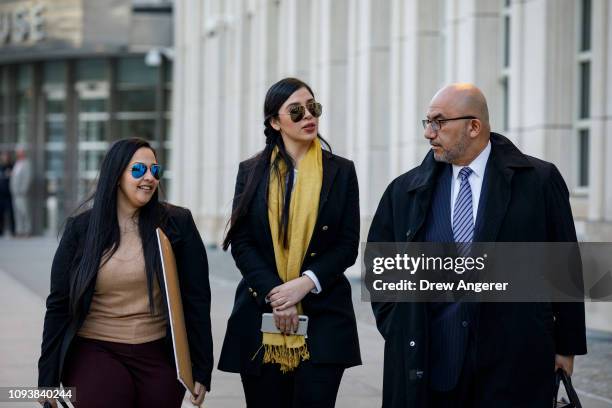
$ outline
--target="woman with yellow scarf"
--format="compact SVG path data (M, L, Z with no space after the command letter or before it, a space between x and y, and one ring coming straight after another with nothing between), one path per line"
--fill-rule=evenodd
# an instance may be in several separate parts
M361 364L355 317L351 297L351 287L343 272L356 261L359 241L359 196L356 172L352 162L331 153L330 147L318 133L318 122L322 109L309 86L296 78L285 78L272 86L267 93L264 106L266 144L264 150L239 165L232 216L223 249L229 247L243 278L237 287L233 311L229 319L219 364L219 370L241 374L247 407L285 408L334 407L342 375L346 368ZM261 331L263 313L272 313L277 330ZM302 333L298 319L301 314L308 317L307 333Z

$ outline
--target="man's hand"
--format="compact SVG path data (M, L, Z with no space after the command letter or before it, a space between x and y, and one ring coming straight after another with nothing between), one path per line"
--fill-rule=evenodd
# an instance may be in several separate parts
M203 403L207 390L205 386L196 381L195 384L195 390L196 395L191 395L191 401L193 405L198 406L199 406Z
M301 277L294 279L276 287L271 290L267 297L270 301L271 308L276 311L283 311L295 305L303 299L309 292L315 288L314 282L308 276L301 276Z
M556 372L558 368L562 368L568 376L571 376L573 372L574 358L574 356L565 356L557 354L555 356L555 372Z
M273 315L275 322L276 326L282 333L287 334L293 334L297 331L299 322L297 308L295 305L282 310L273 309Z

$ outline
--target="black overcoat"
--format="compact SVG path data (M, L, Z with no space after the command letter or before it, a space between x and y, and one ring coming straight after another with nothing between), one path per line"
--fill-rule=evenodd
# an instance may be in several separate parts
M160 226L170 240L176 259L189 346L193 368L193 378L210 389L213 360L210 308L211 297L208 274L208 264L205 248L191 214L189 210L167 204L162 204L167 211L164 224ZM53 261L51 275L50 293L47 299L40 359L38 364L39 372L38 387L57 387L60 383L64 361L74 338L86 318L94 292L96 279L94 278L83 297L81 317L73 317L69 310L70 276L81 259L91 211L88 211L69 219ZM172 355L172 342L169 323L165 340L170 355Z
M303 313L309 317L307 344L313 363L336 364L347 367L361 364L355 316L351 296L351 286L344 274L345 270L354 263L357 256L359 243L359 194L356 172L352 162L323 150L323 177L319 203L319 213L301 271L312 270L321 284L322 292L318 294L309 293L302 300ZM263 355L261 325L262 313L273 311L264 299L271 289L283 283L277 271L266 203L269 169L262 169L260 174L254 174L256 158L240 163L235 190L235 202L242 193L247 179L252 176L259 180L255 194L250 203L248 212L238 224L231 245L231 253L243 277L237 287L233 309L227 325L227 329L219 362L219 370L258 375Z
M477 389L496 399L495 407L549 407L552 396L554 354L577 355L586 353L584 305L579 303L482 303L480 307L480 318L478 334L478 364L487 380L487 389ZM560 174L554 165L523 154L505 136L491 133L492 149L487 163L485 179L487 195L485 203L483 223L474 240L481 242L572 242L577 240L569 200L569 192ZM427 306L422 303L373 303L373 309L379 330L385 340L383 408L395 408L428 407L428 331ZM438 175L445 164L436 162L433 157L433 152L429 152L421 165L395 179L385 191L372 222L368 237L368 242L401 242L422 240L425 221Z

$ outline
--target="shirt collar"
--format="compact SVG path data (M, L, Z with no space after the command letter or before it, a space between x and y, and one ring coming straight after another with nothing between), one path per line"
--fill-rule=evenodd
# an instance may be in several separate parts
M452 165L453 169L453 178L455 181L458 177L460 170L464 167L470 167L475 175L480 178L483 178L487 162L490 155L491 149L491 144L489 140L485 148L481 152L468 166L464 166Z

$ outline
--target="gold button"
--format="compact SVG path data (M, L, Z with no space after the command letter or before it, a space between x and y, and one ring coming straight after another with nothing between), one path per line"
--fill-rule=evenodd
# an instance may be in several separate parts
M257 297L257 292L253 291L255 292L252 292L253 297Z
M248 289L250 293L253 293L253 290L250 286Z
M314 253L313 251L310 255L311 257L315 257L316 255L315 251Z
M328 230L328 226L326 225L325 224L322 228L323 231L327 231Z

